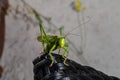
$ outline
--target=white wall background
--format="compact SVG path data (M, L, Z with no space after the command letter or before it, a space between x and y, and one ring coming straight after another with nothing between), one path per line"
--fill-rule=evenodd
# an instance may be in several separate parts
M81 12L79 17L84 17L85 21L88 20L88 16L92 19L84 26L82 26L83 32L85 31L86 35L84 38L86 45L84 49L83 54L77 54L77 52L72 52L71 50L69 58L74 60L82 64L91 66L109 75L120 77L120 61L119 63L120 57L120 28L120 4L119 6L120 0L82 0L83 4L84 5L85 5L87 9L85 10L83 15L81 16ZM33 26L34 25L28 23L26 27L26 21L22 20L18 20L14 19L11 15L8 16L6 16L6 39L3 57L1 62L4 67L4 72L3 76L1 80L33 80L33 74L32 70L33 70L32 60L36 57L38 56L41 51L41 43L37 42L36 38L39 33L39 28L37 25ZM41 13L46 16L52 17L52 22L59 27L62 24L65 28L64 32L66 33L78 25L77 15L75 11L72 10L70 5L74 0L24 0L27 2ZM76 43L73 43L76 45L79 50L80 46L81 42L78 46L78 42L82 40L81 39L80 36L76 36L70 35L67 37ZM79 27L78 29L73 31L73 33L82 35L81 34ZM16 3L16 2L12 0L9 2L13 5L17 4Z

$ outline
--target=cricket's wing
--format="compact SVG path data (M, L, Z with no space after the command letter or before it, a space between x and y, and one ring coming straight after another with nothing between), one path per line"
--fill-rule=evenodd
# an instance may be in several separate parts
M37 40L40 42L48 43L55 42L55 41L57 38L57 36L49 35L45 36L41 36L41 35L37 37Z

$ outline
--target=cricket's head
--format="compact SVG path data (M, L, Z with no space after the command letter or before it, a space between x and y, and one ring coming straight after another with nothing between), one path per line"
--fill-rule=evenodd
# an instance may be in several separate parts
M59 45L61 48L65 46L65 37L61 37L57 40L59 40L58 43L59 41Z

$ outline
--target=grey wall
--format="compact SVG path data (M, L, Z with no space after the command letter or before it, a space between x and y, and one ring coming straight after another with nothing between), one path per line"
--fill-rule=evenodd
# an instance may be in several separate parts
M120 77L120 62L119 64L120 57L120 53L119 55L120 49L120 21L120 9L119 11L120 5L119 6L120 0L82 0L87 9L83 13L79 13L80 21L83 22L89 20L90 18L90 20L87 24L83 25L82 25L77 29L72 32L72 33L81 35L82 36L68 35L67 37L74 42L74 43L77 47L79 51L80 50L82 45L83 54L79 54L74 48L70 52L69 58L74 60L84 65L88 65L93 67L107 74L115 76ZM33 79L33 75L32 68L33 68L32 61L34 58L38 56L41 51L41 45L36 39L39 33L39 28L37 25L33 25L29 23L26 25L27 22L21 19L18 20L13 18L13 16L9 15L10 16L6 16L6 40L5 44L3 57L1 62L4 67L4 72L3 76L1 80L31 80ZM72 10L70 5L73 0L24 0L27 2L33 7L39 11L42 14L46 16L52 17L52 22L59 27L61 26L61 25L65 27L64 30L65 33L69 32L72 29L78 25L77 14L74 10ZM12 0L10 2L10 3L15 6L16 2ZM45 23L46 27L48 27L47 23ZM73 46L69 44L71 48ZM81 41L83 38L83 42ZM84 21L83 20L82 18L84 18Z

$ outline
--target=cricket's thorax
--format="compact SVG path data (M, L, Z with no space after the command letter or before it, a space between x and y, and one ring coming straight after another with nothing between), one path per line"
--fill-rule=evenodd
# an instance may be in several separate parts
M61 47L61 48L65 46L65 37L60 37L58 42L60 47Z

